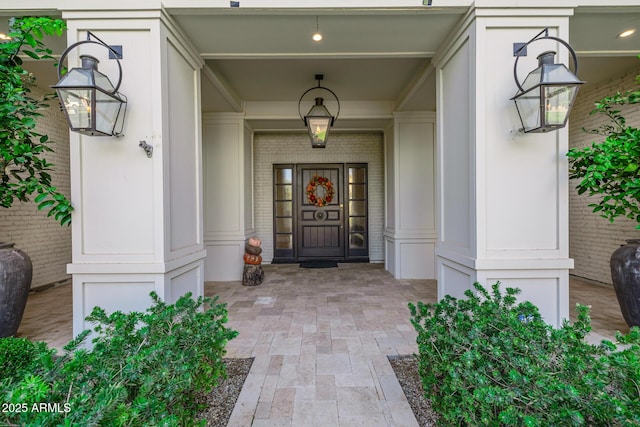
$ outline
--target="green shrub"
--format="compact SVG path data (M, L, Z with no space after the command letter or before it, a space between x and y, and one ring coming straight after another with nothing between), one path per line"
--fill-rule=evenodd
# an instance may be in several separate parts
M80 348L90 331L85 331L65 347L67 351L44 373L26 376L16 385L0 390L4 397L3 401L27 410L0 413L0 423L27 425L172 426L186 426L199 424L195 418L201 409L197 401L198 393L210 392L224 374L223 358L226 343L237 335L236 331L224 327L227 317L226 307L209 298L192 299L188 293L172 305L165 304L152 292L153 305L144 313L139 312L106 314L104 310L96 307L87 319L96 324L92 350Z
M43 367L47 359L51 360L51 356L54 351L48 349L46 343L42 342L34 343L25 338L20 338L8 337L6 338L0 338L0 382L5 381L18 381L23 378L25 372L33 372Z
M507 288L504 296L496 283L491 293L476 283L476 293L467 290L465 300L447 296L437 304L410 304L411 320L418 333L419 369L426 398L430 399L442 425L520 425L524 426L577 425L640 425L640 331L636 326L626 337L618 333L616 339L626 345L622 350L606 339L599 345L588 344L584 339L591 329L588 307L578 305L578 320L573 324L566 322L558 330L545 323L534 305L528 302L516 304L517 289Z

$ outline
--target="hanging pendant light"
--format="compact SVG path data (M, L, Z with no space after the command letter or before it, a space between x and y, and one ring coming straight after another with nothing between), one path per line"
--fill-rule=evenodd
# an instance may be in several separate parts
M323 38L323 36L322 34L319 30L319 19L317 15L316 18L316 30L314 34L312 36L312 40L316 42L320 42Z
M340 111L340 103L338 98L333 91L325 87L321 86L320 82L324 79L322 74L318 74L314 76L318 82L317 86L311 88L304 92L299 101L298 106L299 115L307 128L312 148L325 148L329 136L330 130L338 116ZM338 105L338 109L335 118L324 104L324 98L319 96L315 97L314 104L303 118L300 108L304 98L310 91L325 91L332 95L335 99Z

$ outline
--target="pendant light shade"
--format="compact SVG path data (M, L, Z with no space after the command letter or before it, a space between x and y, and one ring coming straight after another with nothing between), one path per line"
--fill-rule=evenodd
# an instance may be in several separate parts
M334 118L323 104L323 98L319 97L315 99L315 105L312 107L304 118L305 124L308 130L311 143L313 148L324 148L329 135L330 129L333 124Z
M299 114L307 128L312 148L325 148L329 136L330 130L339 114L340 108L339 100L333 91L320 85L320 81L323 79L323 75L315 75L319 85L311 88L304 92L299 101L298 108ZM324 104L324 97L315 97L314 104L307 113L303 118L300 108L304 98L310 91L325 91L331 94L335 99L338 105L338 109L335 118Z

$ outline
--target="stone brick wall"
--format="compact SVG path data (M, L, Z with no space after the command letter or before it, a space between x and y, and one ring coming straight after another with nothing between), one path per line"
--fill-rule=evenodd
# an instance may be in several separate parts
M640 238L640 231L635 229L636 222L620 217L613 224L593 212L587 205L594 202L584 194L579 196L576 189L577 181L570 180L570 218L569 222L570 240L569 254L575 261L575 267L571 274L596 281L611 284L609 261L612 252L629 238ZM570 147L588 146L597 141L601 141L604 137L586 133L582 129L593 129L606 122L605 115L588 115L594 109L594 102L612 94L637 87L634 79L640 72L640 67L616 78L593 85L587 83L580 91L570 119ZM640 126L640 106L635 106L624 111L629 125Z
M263 259L270 262L273 257L273 164L302 163L368 163L369 183L369 236L370 250L369 257L372 262L380 262L384 260L384 252L382 235L384 220L383 208L384 198L383 133L335 133L331 135L325 149L312 149L306 133L257 133L254 137L254 197L256 234L263 242Z
M61 281L70 277L66 272L66 265L71 262L71 228L66 226L62 227L54 219L46 217L46 212L38 211L35 202L24 203L17 201L10 209L0 208L0 241L12 242L30 256L33 264L33 273L32 288ZM47 160L55 165L51 173L53 184L69 198L70 192L69 153L69 133L64 116L58 107L57 100L51 100L51 106L38 121L38 129L41 133L47 134L54 143L50 145L55 151L44 156ZM39 90L35 89L31 92L34 97L42 94Z

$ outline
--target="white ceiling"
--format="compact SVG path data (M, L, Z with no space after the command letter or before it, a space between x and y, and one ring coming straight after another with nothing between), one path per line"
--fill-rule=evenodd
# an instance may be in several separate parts
M282 14L257 13L238 10L216 15L175 15L176 20L190 38L210 69L238 99L248 102L283 101L297 101L305 90L316 85L315 74L324 74L322 85L334 91L342 101L383 101L402 102L402 108L409 110L435 110L435 76L429 74L428 66L431 58L467 9L455 9L448 11L421 8L407 11L371 11L360 14L341 11L301 12ZM203 111L228 111L230 106L222 97L211 96L203 100ZM325 38L319 43L310 40L317 27ZM415 81L421 78L425 79L425 88L415 87ZM202 86L215 92L215 85L205 81ZM411 97L401 98L412 90Z
M316 84L312 77L317 73L324 73L323 85L338 93L341 100L381 100L393 102L400 111L435 110L435 76L429 70L429 61L466 12L463 8L438 9L424 8L407 11L372 11L360 14L342 11L316 11L317 15L306 11L277 12L230 10L216 14L176 15L176 20L205 59L206 65L221 82L224 91L242 101L297 101L304 90ZM579 56L579 77L592 84L630 70L640 69L640 61L635 57L640 51L640 7L631 9L595 8L577 10L570 22L570 41ZM210 96L203 97L203 111L229 111L233 109L218 92L215 84L203 77L203 87ZM631 27L638 28L639 33L627 39L617 39L618 32ZM310 39L317 26L324 36L323 42L315 43ZM282 123L271 123L277 128L287 127ZM371 127L380 126L380 121L371 121ZM269 128L269 123L259 123L260 127ZM342 122L343 126L349 127L353 124Z
M316 85L314 74L324 74L323 86L329 87L344 101L391 101L399 111L435 110L435 77L429 68L430 59L466 12L466 8L422 8L397 10L300 9L284 10L228 8L192 11L167 9L205 61L202 83L203 112L239 111L245 102L296 101L305 90ZM640 61L636 57L640 51L640 4L636 7L616 8L609 7L579 8L570 20L570 43L579 55L579 77L591 84L604 80L623 72L640 69ZM274 129L299 128L299 123L292 121L263 121L252 123L259 129ZM380 120L343 122L336 122L337 128L380 129ZM55 83L55 72L45 64L33 65L46 84ZM638 28L638 33L627 39L616 38L618 32L631 27ZM317 44L310 39L317 26L325 39Z

